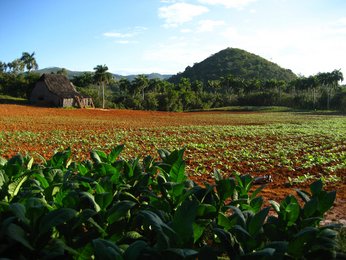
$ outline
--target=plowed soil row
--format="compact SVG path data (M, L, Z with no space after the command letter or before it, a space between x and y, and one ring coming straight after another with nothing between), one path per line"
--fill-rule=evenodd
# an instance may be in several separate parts
M327 215L328 221L340 221L346 225L346 184L345 180L346 166L346 118L341 116L316 115L303 113L263 113L219 112L177 113L119 110L92 110L44 108L13 105L0 105L0 156L8 158L19 152L28 152L39 160L37 153L48 158L57 150L71 147L76 160L86 159L91 149L109 150L122 142L126 148L122 155L126 158L149 155L156 156L156 150L160 148L173 149L185 147L188 173L193 180L200 183L213 182L212 171L218 168L224 175L229 176L235 171L241 174L249 173L253 176L271 175L273 179L261 194L267 199L282 200L287 194L295 194L294 188L308 189L308 185L315 179L322 177L326 180L327 188L337 190L337 200L332 211Z

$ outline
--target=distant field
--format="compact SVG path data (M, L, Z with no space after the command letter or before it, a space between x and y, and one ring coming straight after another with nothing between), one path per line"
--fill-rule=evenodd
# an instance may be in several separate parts
M191 178L199 182L212 181L211 173L215 167L228 175L235 171L242 173L249 173L255 176L271 174L274 180L263 192L266 198L282 198L288 193L293 191L293 187L306 187L313 179L322 177L329 187L338 190L337 204L334 213L336 218L346 218L345 208L346 194L345 176L346 170L346 117L334 115L318 115L309 113L281 112L229 112L225 111L178 113L114 110L87 110L42 108L14 105L0 105L0 156L9 157L19 152L29 152L39 161L37 153L47 158L51 156L55 150L71 147L76 160L86 159L90 149L108 150L119 144L125 144L126 148L122 154L125 158L149 155L155 156L158 148L171 149L185 147L189 173Z

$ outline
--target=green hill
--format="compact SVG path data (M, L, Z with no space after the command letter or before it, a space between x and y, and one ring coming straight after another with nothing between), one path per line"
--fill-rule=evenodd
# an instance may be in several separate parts
M289 81L297 77L291 70L282 68L276 64L265 59L259 56L237 48L227 48L213 55L199 63L195 63L192 67L188 66L185 71L171 77L168 81L175 83L179 82L181 78L185 77L191 80L199 80L206 82L209 80L216 80L226 76L232 75L232 76L248 80L255 79L265 80L269 79L273 79Z
M56 72L60 70L63 68L57 67L48 67L50 68L46 68L34 71L40 74L49 73L47 74L54 73L58 73ZM163 80L170 78L172 75L161 74L157 73L152 73L150 74L145 74L148 78L149 79L155 79L155 78ZM85 71L72 71L67 69L67 76L70 80L71 79L75 76L80 76ZM123 76L123 75L116 74L112 74L114 75L116 79L125 78L131 81L139 75L136 74Z

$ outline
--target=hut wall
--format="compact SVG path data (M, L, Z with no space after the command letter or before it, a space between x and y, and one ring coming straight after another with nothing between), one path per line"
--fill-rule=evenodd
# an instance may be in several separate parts
M30 102L35 104L52 105L56 106L60 106L62 105L59 97L49 91L44 82L37 82L31 94L30 98Z
M83 98L82 97L81 102L84 107L92 107L93 106L92 99L90 98Z
M63 98L62 106L65 107L71 107L76 106L76 102L75 102L74 98Z

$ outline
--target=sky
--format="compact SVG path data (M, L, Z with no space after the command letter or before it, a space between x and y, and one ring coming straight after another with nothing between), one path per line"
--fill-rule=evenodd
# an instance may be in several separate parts
M124 75L148 73L175 74L196 63L228 47L239 48L258 55L294 72L298 75L307 76L340 68L346 77L346 0L0 0L0 61L9 62L21 56L22 52L35 52L35 57L40 68L53 67L61 67L77 71L91 71L98 65L107 65L110 72Z

